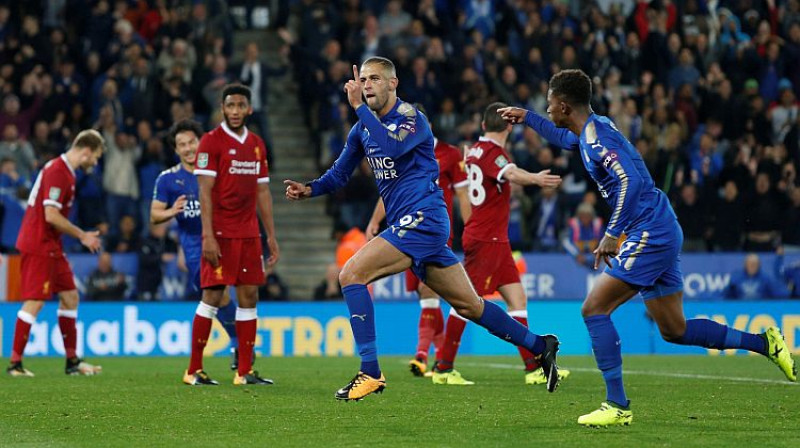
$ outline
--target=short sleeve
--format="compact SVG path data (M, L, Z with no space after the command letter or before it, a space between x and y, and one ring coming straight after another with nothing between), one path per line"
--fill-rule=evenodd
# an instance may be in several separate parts
M69 204L72 198L72 180L66 172L55 169L50 169L42 174L42 179L39 193L43 195L43 206L52 206L61 210L65 204Z
M259 184L266 183L270 183L269 168L267 158L267 153L268 149L264 143L262 139L259 138L258 141L259 149L259 165L258 182Z
M488 177L493 179L500 183L506 182L502 178L503 174L509 169L515 166L503 152L497 148L493 148L486 156L480 158L479 165L483 173L484 177Z
M219 153L212 139L211 135L207 132L201 139L199 144L196 163L196 167L194 171L194 175L200 175L216 177L219 163Z
M153 200L155 200L164 203L169 204L169 196L167 190L167 184L164 174L162 174L157 177L154 187L153 194Z

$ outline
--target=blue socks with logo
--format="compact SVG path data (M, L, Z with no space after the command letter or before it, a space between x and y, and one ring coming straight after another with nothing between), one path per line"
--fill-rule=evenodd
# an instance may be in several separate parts
M622 363L620 338L609 315L596 315L583 318L591 339L592 347L598 368L601 370L607 389L607 400L621 407L627 407L629 403L624 390L622 378Z
M350 322L356 344L361 360L361 371L374 378L380 378L381 374L377 356L376 336L374 315L375 315L372 299L366 285L354 284L343 287L342 291L350 314Z
M544 338L531 332L524 326L510 316L499 306L489 301L484 300L484 309L483 313L476 323L485 328L492 334L499 338L517 345L528 349L533 353L537 355L542 353L545 348Z
M709 319L691 319L686 321L686 331L682 337L672 342L682 345L690 345L716 349L743 349L761 354L766 356L767 350L767 346L765 340L759 335L740 331Z

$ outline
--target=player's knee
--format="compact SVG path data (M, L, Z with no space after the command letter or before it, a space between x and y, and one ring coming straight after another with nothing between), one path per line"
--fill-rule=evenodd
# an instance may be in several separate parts
M683 336L685 332L685 327L672 326L668 327L660 327L660 333L662 337L665 341L673 343L680 340Z
M339 282L342 288L354 284L365 284L364 280L360 276L357 271L348 268L347 264L343 270L339 274Z
M465 303L451 304L459 316L469 320L476 320L480 318L481 312L480 301L470 301Z
M586 318L589 317L600 314L603 314L593 302L587 299L582 303L581 311L582 317Z

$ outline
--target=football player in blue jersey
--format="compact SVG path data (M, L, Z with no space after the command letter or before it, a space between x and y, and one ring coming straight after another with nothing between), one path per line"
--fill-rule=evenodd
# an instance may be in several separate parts
M556 359L558 339L553 335L541 336L532 333L495 304L481 299L473 289L463 268L447 244L450 230L450 224L442 192L436 183L439 171L434 155L434 140L427 119L412 106L396 97L397 78L394 64L386 58L374 57L365 60L360 69L353 65L354 79L346 82L345 89L349 102L360 120L352 127L341 155L330 169L319 178L307 184L286 180L286 195L289 200L299 200L326 194L344 186L355 168L367 156L385 206L388 228L360 249L342 269L339 278L350 315L350 321L361 360L361 369L348 384L336 392L335 397L341 400L358 400L369 394L383 391L386 382L378 364L373 303L367 285L375 280L411 268L417 277L452 305L460 315L485 327L495 336L528 349L539 357L548 379L548 391L554 391L558 383ZM525 183L554 188L561 182L558 176L528 173Z
M150 220L152 224L164 223L175 218L178 224L180 244L189 276L188 293L195 294L200 292L200 262L202 254L202 230L197 180L193 173L195 166L197 150L203 131L199 123L188 119L184 119L173 124L168 137L180 159L180 163L162 172L157 179L151 204L151 215ZM236 303L226 295L227 304L220 306L216 316L231 339L231 369L236 371L238 362L237 343L235 324Z
M789 380L796 381L796 369L788 348L779 329L774 327L761 334L746 333L707 319L685 319L682 306L683 282L680 266L680 250L683 239L683 233L666 195L657 189L638 152L608 118L594 114L591 108L592 86L590 78L581 70L563 70L552 77L548 94L548 113L551 123L534 112L518 108L507 108L497 111L511 123L526 123L550 142L567 149L579 151L584 165L613 211L599 246L595 251L594 269L603 262L607 265L583 303L582 314L589 333L595 358L606 384L607 399L600 408L579 418L578 423L587 426L628 425L632 420L632 413L623 386L620 338L610 318L612 311L639 293L657 325L664 340L677 344L719 349L737 348L762 354L778 365Z

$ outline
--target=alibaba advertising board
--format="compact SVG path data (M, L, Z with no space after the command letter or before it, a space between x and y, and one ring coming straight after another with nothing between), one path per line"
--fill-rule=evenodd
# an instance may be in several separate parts
M78 352L87 356L188 356L190 349L191 323L197 304L188 302L158 303L85 303L80 306L78 320ZM256 349L260 356L350 356L356 354L347 309L343 302L299 302L295 303L261 303L258 309L259 316ZM689 302L685 307L687 318L707 317L747 331L760 332L772 325L782 327L791 351L800 353L800 301L779 301L725 302ZM555 333L561 340L561 354L591 354L590 341L581 317L579 301L560 301L542 302L532 301L529 305L530 326L536 333ZM613 317L622 339L623 352L631 354L692 354L727 355L736 353L671 345L661 340L656 326L646 318L644 304L637 299L620 307ZM378 346L381 355L410 355L415 352L419 303L408 301L376 302ZM26 351L26 356L58 356L63 354L63 345L56 317L56 303L48 303L32 328ZM514 347L489 335L484 329L472 324L467 327L459 353L485 355L517 353ZM0 356L7 358L10 354L18 304L3 302L0 306ZM228 337L216 321L205 355L220 355L228 353Z

